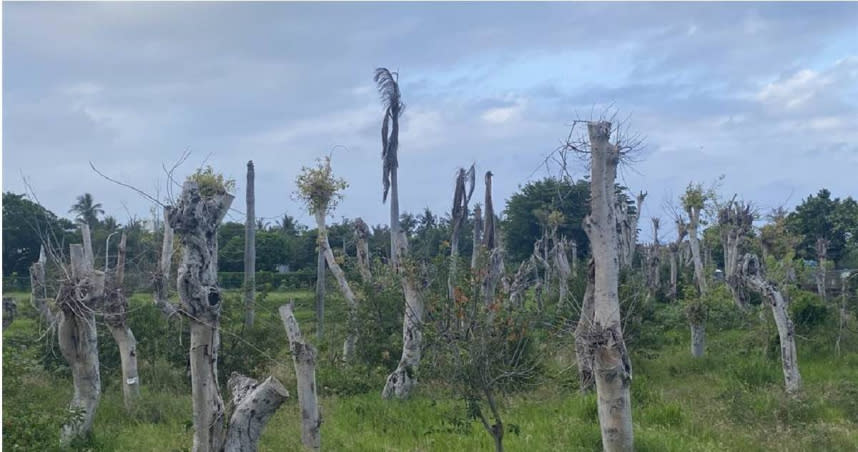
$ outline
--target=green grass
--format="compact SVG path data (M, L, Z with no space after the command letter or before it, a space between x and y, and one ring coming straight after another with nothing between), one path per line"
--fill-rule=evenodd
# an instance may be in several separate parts
M641 451L852 451L858 449L858 354L853 347L836 360L830 350L799 339L799 362L805 388L797 398L785 396L779 360L758 345L759 334L743 329L708 330L706 356L692 359L685 330L670 331L681 339L633 356L632 398L636 448ZM452 398L441 382L424 382L416 396L405 402L380 400L380 391L386 369L344 369L326 356L340 345L335 339L320 345L319 378L323 414L322 441L326 450L404 451L492 450L492 440L479 423L467 418L463 405ZM189 451L192 437L190 392L183 369L140 354L143 397L135 414L125 414L115 368L103 370L104 395L96 417L94 437L84 447L91 450L158 451ZM7 424L10 419L24 419L47 438L43 444L55 444L62 413L71 396L71 379L60 367L51 372L24 359L36 355L40 345L33 340L38 325L25 294L11 294L19 300L19 318L4 333L4 372L19 372L18 384L12 388L4 377L3 398L4 428L17 433L13 438L4 432L3 447L9 450L46 450L27 442L27 426ZM582 396L562 381L573 379L575 370L566 368L560 377L549 378L531 390L511 395L504 403L505 423L512 428L503 441L508 451L589 451L601 449L594 395ZM270 292L257 309L260 328L269 328L274 349L261 368L249 373L258 378L273 373L294 393L294 375L284 333L276 331L276 307L294 297L299 321L307 337L314 338L315 317L311 292ZM262 439L261 451L300 450L300 418L294 394L269 422ZM335 337L342 334L342 300L330 296L327 315L329 334ZM150 296L143 294L133 296L131 305L150 322L163 322L150 312ZM556 370L575 356L571 348L557 353ZM104 340L100 345L106 361L112 343ZM188 343L180 345L178 335L170 341L181 354ZM151 339L137 332L141 345ZM38 413L56 414L39 421Z

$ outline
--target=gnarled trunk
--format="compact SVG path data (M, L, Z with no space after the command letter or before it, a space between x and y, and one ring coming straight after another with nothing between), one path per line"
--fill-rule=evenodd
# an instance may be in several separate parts
M234 373L228 379L228 386L233 397L233 412L230 419L228 432L223 450L230 452L255 452L263 430L270 418L288 397L288 391L275 377L269 377L261 383L251 378Z
M594 305L595 265L592 257L588 263L587 283L581 307L580 316L574 334L575 338L576 356L579 379L579 389L582 393L586 393L592 390L595 384L593 372L593 352L590 334L594 319Z
M610 143L611 127L609 122L588 122L591 158L591 212L585 220L585 229L590 239L595 267L594 302L594 320L589 336L593 357L593 367L598 397L598 411L602 435L602 444L606 451L633 451L632 415L630 394L631 372L630 360L623 340L618 292L620 251L618 245L614 183L619 156L619 148Z
M382 393L384 399L395 397L400 399L407 398L417 383L417 373L422 351L423 302L413 274L416 270L411 265L403 269L402 280L402 286L406 301L403 325L403 349L401 358L397 367L388 377Z
M104 295L105 276L103 272L94 270L92 260L86 257L92 256L91 249L88 253L85 246L74 244L70 246L71 272L71 279L62 283L56 300L60 311L58 333L59 349L72 370L74 389L73 399L70 404L70 410L80 410L81 415L63 426L61 434L61 445L67 445L76 437L86 434L91 430L96 410L100 400L101 387L95 316L95 310ZM88 228L82 228L85 243L89 241Z
M781 292L777 289L776 285L767 279L757 256L749 253L744 256L742 264L742 276L751 288L767 299L770 304L779 335L783 374L785 379L785 388L788 393L793 393L801 389L801 378L798 366L797 357L794 326L789 316L787 303Z
M124 270L126 251L126 235L123 231L120 241L114 279L111 289L106 298L105 309L105 321L119 349L121 364L123 397L125 408L131 411L140 395L140 381L138 372L136 340L132 331L127 324L128 303L121 286L124 281Z
M322 420L317 399L316 389L315 366L316 352L315 348L304 340L297 322L293 313L293 305L290 301L289 305L284 305L279 308L279 313L290 343L297 381L299 406L301 411L302 429L302 442L306 448L318 449L321 447L320 428Z
M244 326L248 329L253 327L255 314L255 271L256 249L255 236L256 238L255 199L255 175L254 166L252 161L248 161L247 166L246 209L245 238L244 263L244 292L245 314Z

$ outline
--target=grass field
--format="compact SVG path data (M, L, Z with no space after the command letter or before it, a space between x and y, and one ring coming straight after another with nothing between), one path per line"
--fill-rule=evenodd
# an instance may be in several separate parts
M782 389L783 379L777 357L749 346L755 333L742 329L710 330L705 358L691 359L686 331L678 329L665 332L666 346L633 353L634 376L632 386L636 448L642 451L858 451L858 356L853 347L837 359L828 345L799 337L799 360L805 388L797 399L785 396ZM451 398L449 391L439 382L424 382L417 396L404 402L380 400L385 369L348 369L325 357L328 346L322 344L318 383L322 397L322 442L325 450L386 451L455 451L492 450L493 442L478 422L468 418L462 403ZM126 415L117 383L119 371L110 355L116 346L108 339L99 343L103 357L103 398L96 417L93 438L77 447L82 450L189 451L192 433L190 389L184 370L144 353L187 353L179 334L165 338L170 330L152 325L165 322L154 309L145 293L131 299L140 351L142 399L135 413ZM45 353L48 339L38 337L38 326L26 294L10 294L18 300L19 318L4 332L3 450L48 450L56 444L64 409L71 397L71 380L58 355L50 367L35 361ZM505 422L510 428L504 442L508 451L599 451L601 443L594 396L581 396L575 388L574 354L570 346L549 357L546 377L531 390L510 395L505 404ZM284 332L277 329L276 306L295 298L298 318L307 337L315 338L311 292L272 292L261 302L258 324L265 336L250 336L242 343L242 333L225 330L223 358L228 359L230 337L235 350L253 350L251 340L269 340L273 345L264 352L264 365L244 372L259 378L273 373L293 392L294 376ZM293 396L273 417L263 435L261 451L300 450L300 422L297 402ZM342 318L339 299L333 298L328 307L329 332L337 338ZM152 342L165 342L167 350L149 348Z

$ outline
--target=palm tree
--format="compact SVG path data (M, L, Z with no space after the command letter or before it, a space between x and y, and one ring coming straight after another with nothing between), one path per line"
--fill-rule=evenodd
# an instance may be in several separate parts
M104 213L101 203L94 203L93 197L90 193L86 193L77 197L77 201L68 212L77 214L76 219L93 226L98 223L98 216Z

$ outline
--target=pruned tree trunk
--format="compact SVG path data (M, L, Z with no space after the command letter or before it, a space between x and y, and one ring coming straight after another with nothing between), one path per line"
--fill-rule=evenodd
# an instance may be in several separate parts
M479 251L482 245L482 228L483 228L480 204L476 204L474 207L473 240L473 246L471 262L471 270L473 271L477 268L478 262Z
M593 370L593 355L592 342L590 335L594 320L594 315L595 301L594 296L595 274L595 265L592 258L588 261L587 280L586 287L582 302L579 320L574 333L575 338L576 356L579 379L579 389L581 393L586 393L593 390L595 384Z
M217 271L215 257L217 253L217 227L232 203L233 196L225 193L220 193L204 197L194 181L186 181L177 204L169 210L168 222L178 236L182 246L182 259L178 271L177 286L182 308L181 312L190 322L190 359L194 429L193 452L210 452L219 451L224 447L225 432L225 419L224 404L218 389L217 365L220 336L219 324L222 300L217 281Z
M841 354L841 342L848 315L846 302L847 300L847 291L848 287L847 282L852 272L845 272L841 273L841 301L839 311L839 320L838 335L835 344L835 355L839 358Z
M403 352L397 368L388 377L381 396L385 399L395 397L399 399L408 398L417 383L417 373L422 351L423 301L413 275L403 274L402 279L402 284L406 302L403 326ZM412 268L404 269L403 273L412 273L417 270Z
M594 320L589 336L589 345L593 351L593 367L598 397L598 412L602 435L603 448L607 451L630 451L634 450L630 391L631 375L631 364L623 339L618 292L619 272L619 255L615 208L616 204L614 184L619 156L619 148L610 143L611 125L608 121L588 122L591 159L591 212L585 220L585 230L590 239L595 267L594 306Z
M451 218L452 232L451 237L450 264L447 283L448 287L448 299L452 302L454 299L454 292L457 276L457 271L459 256L459 241L461 233L461 228L467 215L468 205L471 196L474 190L475 170L473 164L467 174L464 169L460 168L457 175L454 191L453 207L451 213Z
M173 229L170 225L168 218L169 208L164 208L164 226L161 254L159 260L158 267L153 276L153 294L155 304L168 319L179 312L177 307L169 301L169 278L171 273L174 239Z
M105 321L119 349L121 364L123 399L126 410L132 410L140 396L140 381L138 371L136 341L135 337L127 322L128 303L122 288L124 280L124 269L126 254L126 234L123 232L120 240L114 277L113 281L105 301Z
M372 275L370 267L369 244L368 246L369 233L369 229L365 222L361 218L357 218L354 222L356 245L356 249L358 268L364 283L368 283L372 281Z
M801 378L798 366L794 326L789 316L787 303L778 287L766 278L765 271L756 255L748 253L744 256L741 268L742 276L750 288L760 293L770 304L779 335L782 366L785 382L785 388L788 393L794 393L801 389Z
M72 373L74 388L73 398L69 408L81 414L63 426L61 434L61 445L66 446L76 437L84 435L91 431L92 426L101 394L101 386L95 316L95 310L104 294L105 276L103 272L94 270L93 262L87 258L86 247L78 244L70 245L71 280L62 281L57 299L57 304L60 311L58 330L58 339L60 351L70 366ZM81 227L85 244L89 239L88 228Z
M818 295L825 301L827 296L825 275L826 271L826 261L829 241L823 238L818 238L816 242L816 250L818 266L815 277L817 286Z
M49 306L48 301L46 283L46 257L44 247L41 246L39 260L31 265L30 270L31 296L31 304L37 311L40 315L41 319L47 324L49 329L53 328L57 320L56 316Z
M317 258L317 273L315 292L317 328L317 339L321 341L324 337L324 318L326 283L326 270L325 259L323 250L319 247Z
M228 432L223 450L230 452L255 452L258 447L258 442L263 430L271 417L288 397L288 391L275 377L269 377L261 383L253 379L234 372L228 380L228 386L232 395L233 412L230 419Z
M346 279L345 274L335 259L328 239L325 221L325 209L315 212L315 217L319 233L318 238L318 244L321 251L326 260L328 266L331 270L347 303L348 307L347 333L343 348L343 360L349 362L353 358L358 335L357 328L357 317L358 301Z
M485 246L488 250L493 250L495 247L496 238L495 219L492 197L492 172L488 171L485 175L485 215L483 237L482 239Z
M670 277L669 298L674 301L677 299L678 283L678 247L672 243L669 247L670 269Z
M732 201L725 207L719 211L719 221L724 257L724 267L725 281L731 292L737 306L742 310L747 310L749 303L741 273L741 261L742 257L740 247L743 238L750 232L753 221L753 216L750 210L750 206L744 206L740 204L736 204Z
M244 294L245 314L244 325L247 330L253 327L255 315L255 274L256 246L255 239L256 235L255 202L255 176L254 165L252 161L247 162L246 213L245 236L244 265Z
M299 406L301 411L302 431L302 442L305 447L319 450L321 446L320 429L322 422L319 405L317 400L315 370L316 351L314 347L303 339L298 323L293 314L293 303L279 307L279 313L290 343L297 381Z
M689 243L694 269L694 279L698 290L698 294L701 298L697 300L698 305L696 311L702 315L694 315L689 317L691 332L692 330L692 355L696 357L701 357L705 348L705 319L704 310L707 308L703 304L702 298L708 291L704 270L699 240L697 236L697 229L699 222L699 216L700 212L697 208L691 207L687 210L689 216L688 231Z
M15 318L17 314L17 305L15 299L10 297L3 297L3 311L2 326L3 330L13 323Z

